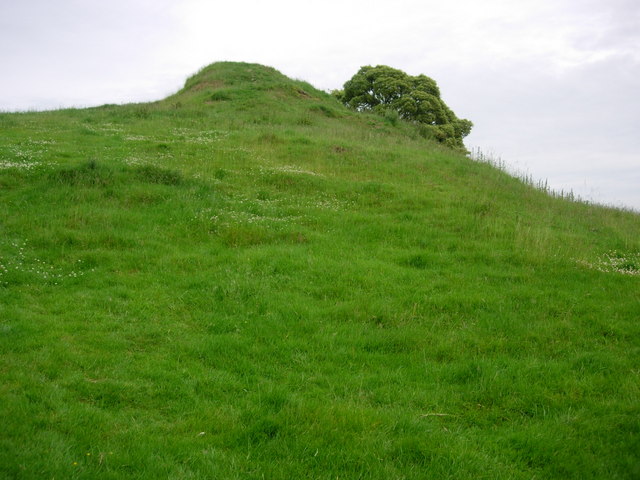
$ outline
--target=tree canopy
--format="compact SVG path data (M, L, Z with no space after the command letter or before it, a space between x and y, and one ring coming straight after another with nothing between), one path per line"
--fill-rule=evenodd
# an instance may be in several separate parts
M373 111L381 113L395 110L401 119L420 124L426 134L451 147L464 149L463 138L469 134L473 125L471 121L464 119L459 119L440 97L440 91L435 81L426 75L411 76L400 70L388 66L381 65L374 67L365 65L349 80L345 83L342 91L336 92L336 96L346 105L359 111Z

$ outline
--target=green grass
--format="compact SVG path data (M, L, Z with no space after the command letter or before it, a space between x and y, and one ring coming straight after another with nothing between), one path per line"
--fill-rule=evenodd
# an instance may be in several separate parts
M428 142L410 125L348 111L326 94L257 64L214 64L188 80L184 90L158 103L0 115L0 478L60 478L483 479L631 479L640 477L640 217L635 213L555 198L494 168Z

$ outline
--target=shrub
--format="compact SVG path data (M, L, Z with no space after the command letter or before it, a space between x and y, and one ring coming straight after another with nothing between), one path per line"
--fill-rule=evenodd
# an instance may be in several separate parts
M427 135L453 148L464 149L463 138L469 134L473 125L471 121L464 119L459 119L440 97L440 91L435 81L425 75L411 76L402 71L386 66L364 66L345 84L343 90L331 93L346 105L358 111L372 111L382 114L389 123L395 125L396 120L390 116L392 111L398 118L426 126L431 132Z

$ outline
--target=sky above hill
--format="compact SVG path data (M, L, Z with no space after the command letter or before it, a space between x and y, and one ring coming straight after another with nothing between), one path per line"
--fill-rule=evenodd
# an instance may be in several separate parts
M0 110L44 109L156 100L178 90L188 76L207 64L224 60L254 62L272 66L289 76L327 90L339 88L363 65L387 64L413 75L423 73L437 80L444 100L459 116L474 121L475 127L465 143L502 160L509 169L544 180L554 189L570 190L585 199L640 209L640 2L634 0L460 0L334 1L319 2L238 0L231 1L183 0L20 0L0 0Z

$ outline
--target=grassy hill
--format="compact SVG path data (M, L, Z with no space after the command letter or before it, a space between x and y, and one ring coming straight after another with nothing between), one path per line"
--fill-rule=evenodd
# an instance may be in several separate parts
M411 125L349 111L327 94L257 64L218 63L189 78L181 92L156 103L0 115L0 478L171 479L483 479L628 479L640 477L640 216L635 213L554 198L487 164L474 161L423 139Z

